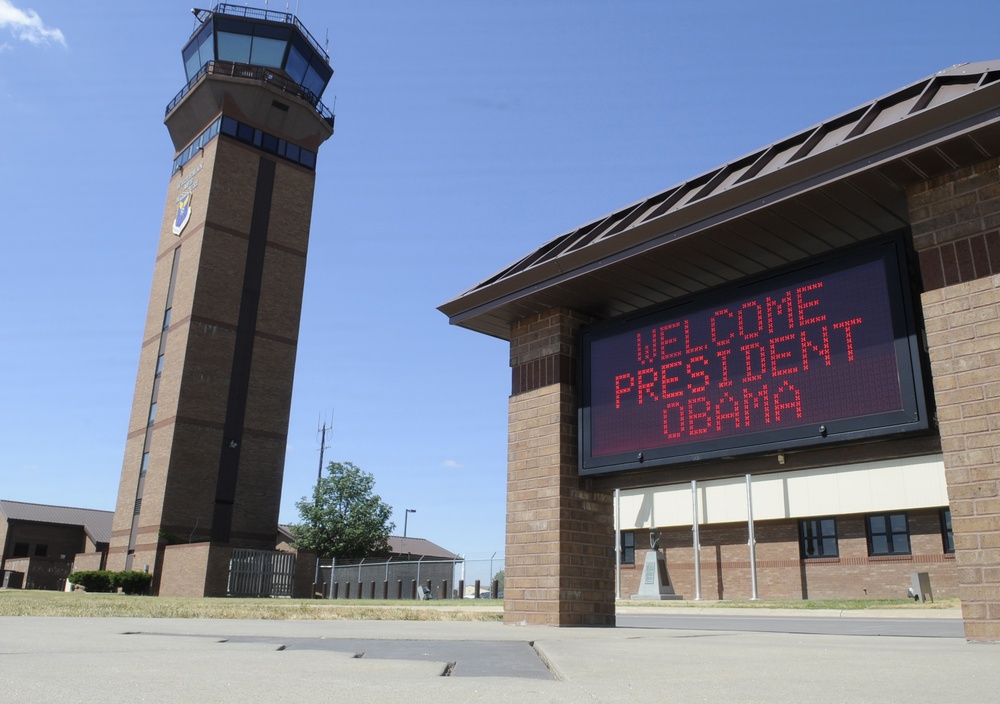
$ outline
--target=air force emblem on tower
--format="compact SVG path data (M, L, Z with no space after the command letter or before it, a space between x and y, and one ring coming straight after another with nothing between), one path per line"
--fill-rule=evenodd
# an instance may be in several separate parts
M177 202L177 207L175 219L172 230L174 234L179 236L189 221L191 216L191 211L192 193L188 192L179 198Z

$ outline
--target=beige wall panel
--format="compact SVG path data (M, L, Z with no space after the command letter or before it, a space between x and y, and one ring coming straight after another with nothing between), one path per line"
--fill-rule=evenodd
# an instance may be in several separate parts
M948 500L943 463L940 455L921 458L911 458L772 474L753 478L752 489L755 521L828 515L841 515L891 510L904 510L947 506ZM690 483L674 485L622 491L621 496L621 525L623 529L689 525L693 522ZM747 521L746 485L744 477L702 482L698 484L699 519L702 524Z

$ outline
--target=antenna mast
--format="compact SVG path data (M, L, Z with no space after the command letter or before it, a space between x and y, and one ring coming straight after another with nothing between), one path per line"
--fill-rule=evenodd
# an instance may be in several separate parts
M326 419L322 419L322 426L317 428L317 432L321 434L320 446L319 451L320 452L316 491L317 495L317 502L319 495L319 483L322 477L324 454L325 449L329 449L330 446L326 445L326 434L328 430L332 430L332 420L328 426Z

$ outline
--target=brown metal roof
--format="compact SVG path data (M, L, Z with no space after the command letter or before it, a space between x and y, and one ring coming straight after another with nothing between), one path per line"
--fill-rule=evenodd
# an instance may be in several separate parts
M455 324L508 340L512 321L555 307L568 307L601 320L662 302L908 226L905 190L909 185L1000 154L1000 62L996 61L954 66L557 237L439 308Z
M426 539L409 537L389 536L389 542L390 550L393 555L401 555L422 556L430 558L449 559L459 559L459 555L454 554Z
M92 541L96 543L110 543L114 511L75 508L0 500L0 514L8 521L17 520L30 522L82 526Z
M409 537L389 536L388 541L391 555L409 555L413 557L423 557L443 559L460 559L460 557L426 539ZM291 525L278 525L279 535L283 536L290 543L294 542L294 537L291 532Z

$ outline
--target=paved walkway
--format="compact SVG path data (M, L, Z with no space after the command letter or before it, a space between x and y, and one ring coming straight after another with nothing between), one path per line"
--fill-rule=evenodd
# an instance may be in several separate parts
M886 637L632 628L564 629L462 622L322 621L239 621L235 620L0 617L0 702L222 702L301 701L442 703L447 702L745 702L996 702L1000 688L1000 645L968 644L963 638Z

